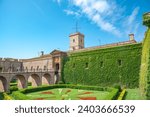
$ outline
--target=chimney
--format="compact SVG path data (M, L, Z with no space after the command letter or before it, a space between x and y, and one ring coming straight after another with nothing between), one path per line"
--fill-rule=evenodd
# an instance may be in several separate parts
M134 38L134 34L129 34L129 40L131 41L136 40Z
M41 51L41 56L45 55L44 54L44 51Z

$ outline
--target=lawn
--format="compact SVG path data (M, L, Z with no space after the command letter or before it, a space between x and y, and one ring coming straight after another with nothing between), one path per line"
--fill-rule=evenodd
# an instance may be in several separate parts
M77 89L65 88L57 88L55 89L48 90L42 91L34 92L26 94L29 98L30 96L30 99L35 100L102 100L106 99L106 97L111 93L107 91L102 91L86 90Z
M127 93L125 97L125 100L143 100L143 99L140 95L140 90L138 89L127 89Z

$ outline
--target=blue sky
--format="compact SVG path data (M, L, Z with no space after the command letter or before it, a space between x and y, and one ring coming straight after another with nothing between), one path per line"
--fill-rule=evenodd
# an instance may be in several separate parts
M124 41L128 41L128 33L135 33L135 39L140 43L143 39L146 28L142 24L142 17L143 13L150 11L150 0L0 0L0 57L23 58L29 58L36 57L41 50L45 51L45 53L49 53L55 49L59 49L65 51L69 50L69 34L75 32L75 23L78 22L80 28L79 31L85 35L85 46L88 47Z

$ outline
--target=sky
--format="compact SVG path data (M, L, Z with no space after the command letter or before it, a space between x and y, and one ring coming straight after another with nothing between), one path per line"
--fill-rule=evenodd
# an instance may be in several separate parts
M130 33L134 33L136 41L140 42L143 40L146 27L142 25L142 15L146 12L150 12L150 0L0 0L0 58L19 58L17 59L37 57L40 51L44 51L46 55L55 49L65 51L69 51L69 35L75 32L76 21L78 24L78 30L85 35L85 47L89 47L114 43L130 40L128 36Z

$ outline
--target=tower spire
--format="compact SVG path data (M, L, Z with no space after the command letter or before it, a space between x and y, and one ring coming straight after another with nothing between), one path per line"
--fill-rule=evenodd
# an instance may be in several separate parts
M80 26L79 28L78 22L77 20L74 28L76 32L79 32Z

